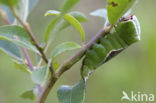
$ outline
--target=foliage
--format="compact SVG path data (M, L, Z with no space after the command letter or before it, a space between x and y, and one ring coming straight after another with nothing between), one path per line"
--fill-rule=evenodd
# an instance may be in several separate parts
M70 12L70 10L81 0L65 0L59 11L53 10L49 10L45 13L45 17L50 15L55 16L49 24L46 29L44 35L44 43L39 43L36 39L27 21L28 16L30 12L37 2L39 0L0 0L0 4L2 4L1 11L0 13L8 25L0 27L0 50L10 56L13 60L15 68L16 68L28 74L31 78L35 86L30 90L25 92L20 96L24 99L29 99L35 101L38 103L43 103L51 88L62 73L68 70L74 64L78 61L84 56L83 62L80 70L81 72L81 79L76 85L72 86L62 85L58 90L58 95L59 103L83 103L85 96L86 80L92 72L104 63L108 61L113 57L135 42L140 41L140 28L138 20L133 15L123 17L128 14L134 4L135 4L136 0L108 0L107 5L107 9L101 8L94 11L89 15L101 17L101 18L105 19L104 28L105 32L102 32L100 38L95 37L89 42L90 46L89 48L87 44L85 46L85 31L80 23L87 22L86 16L82 13L78 11ZM52 40L58 38L55 38L57 34L65 29L70 26L74 27L78 33L81 39L81 47L78 43L72 42L65 42L58 45L51 51L51 56L49 57L48 53L46 53L47 50L52 43ZM58 65L56 60L57 56L65 52L66 51L70 51L75 49L79 49L81 50L71 58L60 65ZM37 64L34 64L28 54L27 50L33 51L33 53L37 56L36 60ZM22 57L22 51L24 55ZM43 60L46 63L42 63ZM45 44L41 46L40 44Z

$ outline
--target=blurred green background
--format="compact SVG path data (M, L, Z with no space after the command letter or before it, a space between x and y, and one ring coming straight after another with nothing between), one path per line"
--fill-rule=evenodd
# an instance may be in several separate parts
M156 19L156 0L140 0L140 1L133 10L133 14L137 16L140 22L142 31L141 35L142 39L141 41L133 45L127 49L115 58L100 67L90 78L87 83L87 87L86 98L85 103L126 103L126 101L121 102L122 91L126 91L128 94L131 91L145 93L152 93L156 95ZM0 103L33 103L30 101L21 99L19 96L21 93L32 88L33 84L29 76L25 73L21 72L13 67L13 64L10 58L4 54L0 53ZM40 1L31 13L28 20L38 40L42 41L44 32L47 25L53 17L44 17L45 12L50 9L54 9L58 10L63 0L40 0ZM86 32L87 40L88 41L101 29L104 23L104 20L97 17L92 17L88 14L98 8L103 8L107 5L105 0L81 0L72 10L76 11L80 11L86 14L89 22L82 24ZM60 85L65 84L72 85L77 82L80 78L79 72L81 61L75 65L60 78L51 92L46 103L58 103L57 96L57 89ZM75 41L80 43L79 37L74 29L70 27L57 35L57 39L55 39L52 45L50 50L58 44L65 41ZM58 62L61 63L70 56L72 56L76 51L68 52L58 57ZM0 17L0 25L4 25L4 23ZM34 59L33 55L31 56L33 60Z

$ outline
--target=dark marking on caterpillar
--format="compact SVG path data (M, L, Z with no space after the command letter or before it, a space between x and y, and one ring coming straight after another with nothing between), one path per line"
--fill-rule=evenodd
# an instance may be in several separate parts
M83 60L82 66L81 69L81 73L82 77L84 80L97 68L103 64L107 62L111 59L117 55L129 46L136 42L140 40L140 27L139 23L137 19L134 15L130 15L130 16L125 17L119 20L121 21L115 26L115 31L111 33L109 33L105 36L100 38L98 42L94 43L92 47L88 50L87 49L86 54Z
M113 50L109 53L104 62L106 62L110 60L110 59L114 57L118 54L124 50L125 49L120 49L118 50Z
M125 21L132 20L134 17L134 15L129 15L131 16L124 17L119 20L121 21Z

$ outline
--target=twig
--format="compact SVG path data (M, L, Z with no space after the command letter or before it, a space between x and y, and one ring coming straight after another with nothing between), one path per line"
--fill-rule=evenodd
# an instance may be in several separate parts
M31 71L35 70L34 69L33 65L31 61L28 53L26 49L22 47L21 48L27 61L27 65L28 65ZM6 24L11 25L11 24L8 19L5 12L3 12L0 8L0 13L3 19L6 23ZM36 84L39 92L39 96L42 92L42 88L40 84ZM18 37L14 38L18 40Z
M28 65L32 72L34 69L34 68L29 56L28 53L25 48L21 47L22 50L27 61Z
M48 58L44 52L44 49L43 51L42 46L41 48L39 44L35 38L35 37L31 29L27 24L22 21L22 20L18 15L14 7L11 7L11 9L13 13L17 20L18 20L28 33L33 43L36 47L40 53L41 55L43 60L48 64ZM49 68L52 74L54 73L54 71L52 66L49 67L51 68Z
M103 28L98 34L97 32L97 34L93 39L88 42L88 44L79 50L74 56L70 58L62 64L56 72L55 73L53 69L51 64L50 68L51 72L50 79L48 80L46 85L44 89L38 99L36 103L44 103L48 95L55 83L58 79L64 72L68 70L77 62L82 58L87 50L96 42L103 36L105 35L111 30L112 26L109 27L104 30ZM27 31L30 37L34 44L41 54L42 57L44 61L48 64L48 59L44 52L44 50L40 47L33 34L31 30L28 25L25 24L20 18L17 14L14 8L12 6L11 10L12 8L13 13L17 19L21 24Z
M45 101L50 91L59 77L66 71L68 70L83 57L86 51L96 42L102 37L106 35L112 28L112 26L109 27L104 30L103 28L98 34L97 32L96 36L91 39L84 48L82 48L73 56L63 63L55 73L56 76L52 77L51 76L49 81L48 79L48 81L45 88L44 89L42 93L38 99L36 103L45 103Z

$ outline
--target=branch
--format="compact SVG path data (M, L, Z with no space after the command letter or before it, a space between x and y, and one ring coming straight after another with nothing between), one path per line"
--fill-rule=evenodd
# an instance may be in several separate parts
M70 58L62 64L59 68L55 73L55 76L52 75L48 81L42 93L38 99L36 103L44 103L49 93L57 80L64 72L68 70L76 63L84 56L86 51L96 42L102 37L106 35L112 28L112 26L109 27L104 30L103 28L99 33L98 33L88 42L86 46L80 49L74 56Z
M22 50L27 61L28 65L32 72L34 69L34 68L29 56L27 50L25 48L21 47Z
M14 7L11 7L11 9L13 13L17 20L18 20L28 33L29 35L29 36L33 42L33 43L40 53L43 60L48 64L48 58L44 52L45 51L41 48L43 47L40 47L40 46L36 39L35 38L35 37L31 29L27 24L22 21L22 20L18 15ZM51 65L50 68L49 68L52 74L54 73L54 71Z

